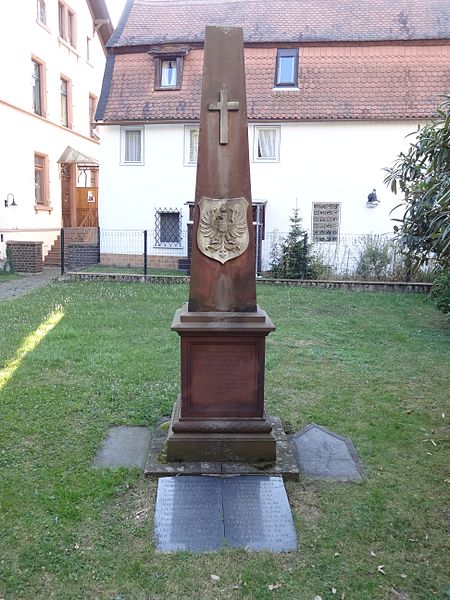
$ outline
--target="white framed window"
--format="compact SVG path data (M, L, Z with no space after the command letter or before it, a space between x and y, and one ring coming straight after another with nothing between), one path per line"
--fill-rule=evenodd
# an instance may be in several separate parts
M284 87L296 87L298 84L298 48L291 49L278 49L277 52L276 65L275 82L275 86Z
M47 21L46 0L37 0L37 20L42 24L47 25Z
M185 126L184 133L184 166L193 166L197 165L198 154L199 132L199 126L198 125L194 126Z
M260 126L254 125L254 146L253 159L257 162L279 162L280 158L280 126Z
M155 220L155 246L176 247L181 247L181 214L178 210L168 209L160 209L156 211Z
M336 242L339 240L340 218L340 203L325 203L313 203L312 218L312 242Z
M135 126L131 127L121 127L121 165L144 165L144 154L143 127L139 126Z

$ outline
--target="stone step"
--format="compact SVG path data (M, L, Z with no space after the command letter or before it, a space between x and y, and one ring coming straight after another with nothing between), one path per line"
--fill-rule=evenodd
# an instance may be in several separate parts
M59 234L56 239L53 243L49 251L44 260L44 266L60 266L61 262L60 263L61 249L61 240Z

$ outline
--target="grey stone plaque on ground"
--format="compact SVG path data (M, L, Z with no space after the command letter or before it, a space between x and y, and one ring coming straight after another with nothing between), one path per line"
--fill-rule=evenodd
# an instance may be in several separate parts
M241 547L251 550L279 552L294 551L297 547L296 535L291 512L283 481L281 477L248 476L227 479L223 480L223 499L225 536L228 545L232 547Z
M155 527L156 547L159 552L172 552L178 550L201 552L217 550L224 546L239 547L259 551L285 552L295 550L297 546L296 534L282 477L253 476L221 477L195 477L187 476L161 478L158 483L155 517Z
M158 481L158 486L155 517L156 549L163 552L171 552L179 550L186 550L196 552L202 552L216 550L224 544L224 535L222 509L221 479L210 477L196 476L192 477L171 477L163 478Z
M124 467L138 467L142 468L145 466L150 446L150 433L148 427L117 426L109 429L107 437L103 441L100 448L97 452L93 462L93 467L107 467L111 468Z
M351 440L316 424L310 424L299 432L291 436L290 441L293 447L298 462L300 473L305 476L343 481L358 481L363 479L362 465L355 448Z

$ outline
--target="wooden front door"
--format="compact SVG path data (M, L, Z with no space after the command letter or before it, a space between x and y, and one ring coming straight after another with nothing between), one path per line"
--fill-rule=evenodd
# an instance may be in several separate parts
M71 170L68 165L62 165L61 172L61 183L62 205L62 223L63 227L71 227L71 189L72 185Z
M76 203L77 227L98 227L98 188L96 187L83 188L77 187L76 190Z

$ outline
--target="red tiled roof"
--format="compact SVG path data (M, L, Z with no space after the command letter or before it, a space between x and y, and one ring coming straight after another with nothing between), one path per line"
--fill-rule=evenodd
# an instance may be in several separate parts
M129 0L122 19L109 42L109 47L117 47L169 43L203 42L205 25L243 26L245 43L299 43L323 41L366 41L436 39L450 38L450 15L449 0L163 0Z
M250 120L315 120L428 118L434 113L440 94L450 91L450 45L404 44L300 46L299 75L299 91L273 91L276 48L245 48L248 116ZM154 69L152 57L145 53L118 55L110 57L114 62L109 94L104 94L102 111L97 117L106 122L129 121L174 121L199 120L203 57L203 49L192 49L185 59L181 91L154 91Z

